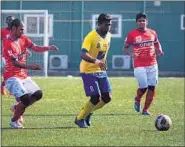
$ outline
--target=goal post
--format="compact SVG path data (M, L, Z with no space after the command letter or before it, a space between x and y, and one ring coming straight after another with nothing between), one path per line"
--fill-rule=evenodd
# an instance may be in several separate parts
M14 18L18 18L24 22L25 26L25 28L24 33L35 43L42 46L48 46L49 44L49 38L48 31L49 33L48 20L48 10L1 10L1 27L5 27L7 26L5 22L6 18L6 17L10 15L16 17ZM38 54L33 53L32 58L31 56L28 60L31 62L39 62L39 64L42 64L43 68L43 70L39 72L40 71L30 71L27 73L31 76L43 76L47 77L48 75L48 51L47 51L43 53L36 53ZM41 55L36 55L39 54Z

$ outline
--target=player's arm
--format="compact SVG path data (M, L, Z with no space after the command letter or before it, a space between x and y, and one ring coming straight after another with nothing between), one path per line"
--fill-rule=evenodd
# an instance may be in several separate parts
M81 53L80 57L82 57L80 58L86 61L86 62L93 63L99 66L102 70L106 70L106 65L103 61L99 60L96 58L92 57L89 53L89 51L91 47L92 42L90 36L87 36L84 40L82 47Z
M126 54L131 56L132 54L132 52L130 50L130 45L129 44L125 42L123 48L123 52L127 53Z
M36 52L40 52L51 51L55 51L53 50L57 51L59 49L57 47L53 45L51 46L41 46L34 44L29 48L32 50Z
M106 70L107 69L106 65L107 64L102 61L98 59L93 57L88 53L87 49L83 48L81 54L81 58L87 62L96 64L97 65L103 70Z
M133 58L134 58L137 56L131 51L130 47L132 42L132 39L130 35L128 35L125 40L125 42L123 46L123 52L126 52L124 53L132 57Z
M158 39L158 37L154 43L155 48L157 51L159 55L164 55L164 53L162 49L161 45Z
M14 47L10 45L10 43L6 40L4 41L3 42L3 46L5 53L4 53L7 58L10 59L7 61L12 62L12 64L16 67L26 69L36 70L40 70L41 69L40 65L36 64L32 64L30 65L22 63L18 61L18 56L15 51L17 49L14 49Z
M155 43L154 44L155 48L157 51L159 55L164 55L164 53L161 46L160 42L159 41Z
M18 61L17 60L16 58L12 58L11 60L14 66L20 68L34 70L41 70L41 68L39 64L25 64Z
M154 44L155 48L157 51L159 55L164 55L164 52L163 51L160 43L156 32L154 30L155 41L154 39Z
M59 49L55 46L54 45L50 46L40 46L33 43L29 38L25 36L26 46L28 48L36 52L43 52L48 51L57 50Z

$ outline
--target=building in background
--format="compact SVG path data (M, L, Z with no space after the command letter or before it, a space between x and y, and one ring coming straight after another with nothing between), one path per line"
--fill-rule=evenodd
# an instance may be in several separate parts
M128 1L107 1L109 2L101 1L60 1L2 1L2 10L48 10L48 24L49 22L48 28L49 44L55 44L60 47L60 51L56 53L49 53L48 60L48 75L52 75L73 74L78 74L80 59L80 51L83 38L90 30L96 28L96 19L99 13L107 13L113 15L113 21L112 30L113 38L112 40L108 58L108 71L114 75L116 74L121 75L132 73L132 63L131 59L123 54L122 48L125 37L130 30L136 27L135 16L138 12L144 12L148 15L149 21L149 27L157 31L162 47L166 55L159 59L159 65L160 73L164 72L173 73L176 75L184 75L184 52L185 48L184 44L185 24L185 13L184 6L185 2L181 1ZM42 15L31 14L33 15L25 14L22 18L27 25L25 32L27 34L38 43L40 43L44 33L44 20ZM37 55L33 54L33 57L29 60L35 62L37 59L42 60L43 56L35 57ZM5 21L2 20L1 26L5 26Z

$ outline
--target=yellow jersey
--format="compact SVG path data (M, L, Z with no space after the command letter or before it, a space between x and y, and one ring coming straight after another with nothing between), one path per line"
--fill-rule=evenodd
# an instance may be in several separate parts
M91 56L97 59L101 60L105 62L107 57L107 55L110 45L111 38L111 34L108 32L105 37L106 38L103 38L98 34L96 30L92 30L92 31L88 33L88 34L85 38L82 45L82 49L86 49L90 56ZM83 73L91 73L102 72L102 71L99 66L93 63L88 62L82 59L80 65L80 72Z

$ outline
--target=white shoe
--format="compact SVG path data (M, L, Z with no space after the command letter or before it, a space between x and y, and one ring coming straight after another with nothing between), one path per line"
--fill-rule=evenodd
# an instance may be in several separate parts
M17 129L23 129L24 128L22 124L20 122L16 121L11 121L10 124L11 127Z

